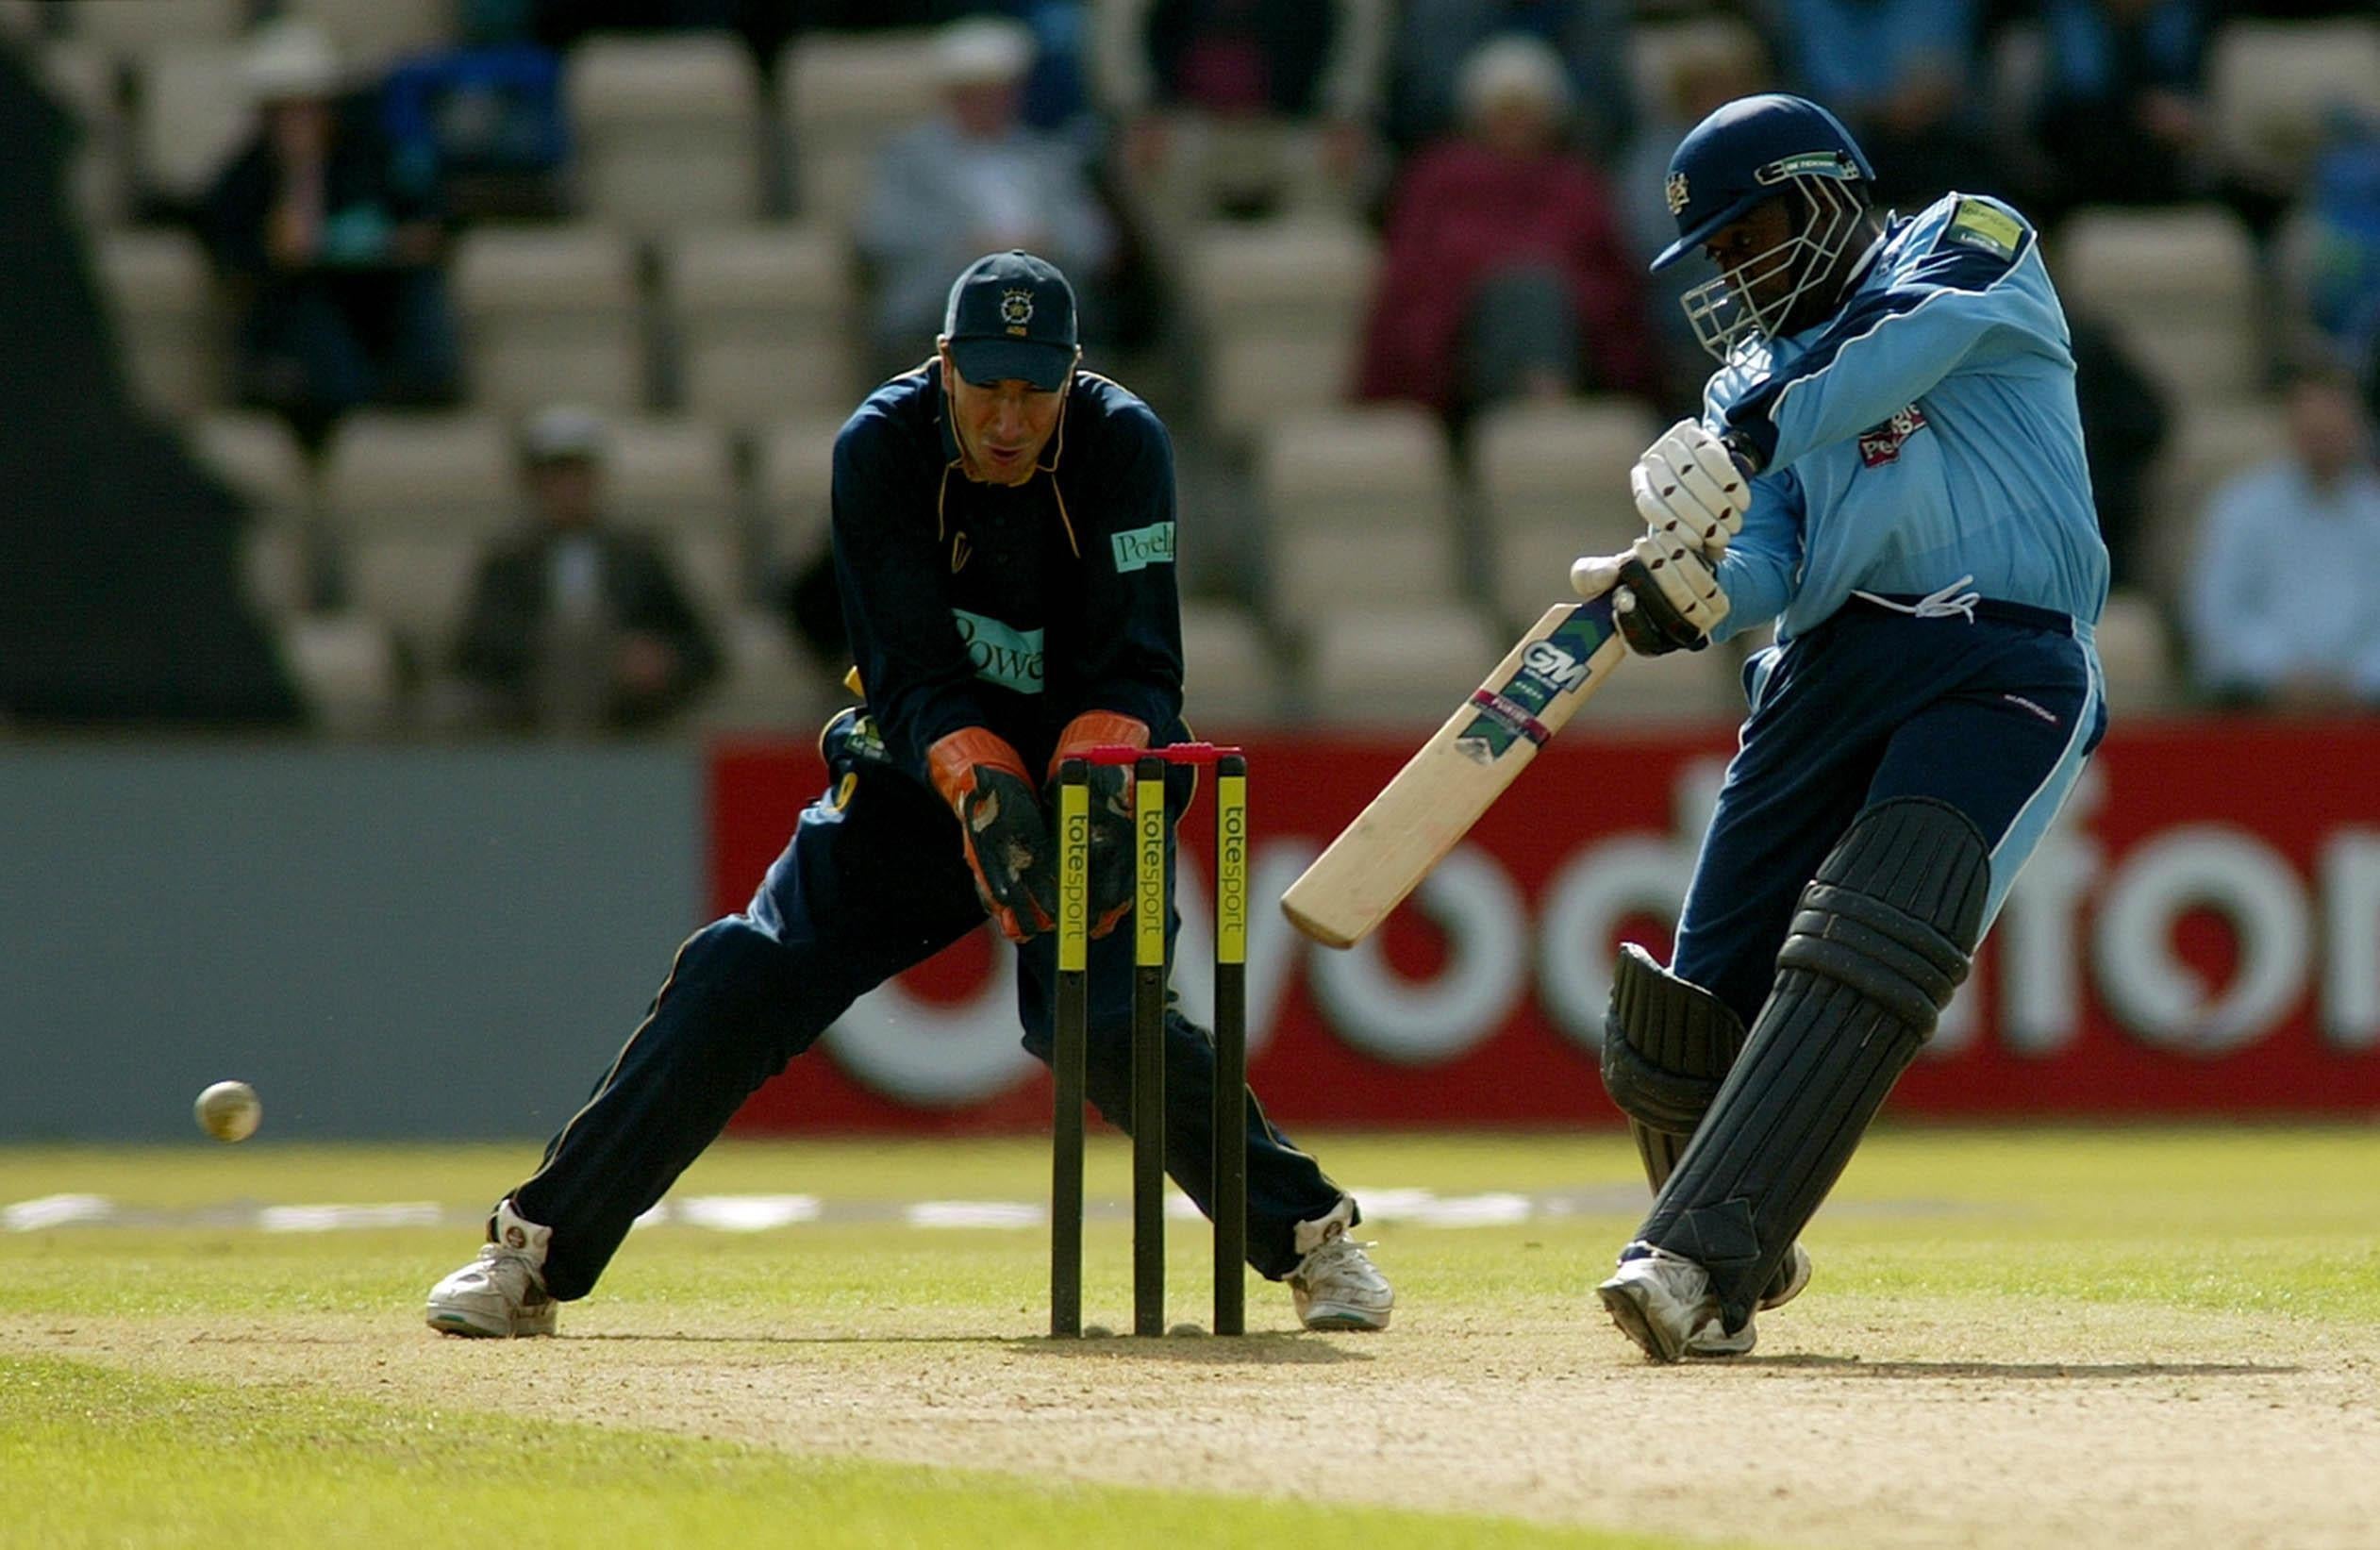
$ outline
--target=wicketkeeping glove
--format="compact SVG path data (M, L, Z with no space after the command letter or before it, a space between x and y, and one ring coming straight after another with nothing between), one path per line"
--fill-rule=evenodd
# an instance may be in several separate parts
M1132 910L1135 856L1134 772L1127 766L1091 765L1088 773L1090 917L1091 937L1104 937ZM1145 749L1151 740L1148 726L1137 719L1110 711L1089 711L1075 717L1062 731L1049 767L1051 811L1055 812L1057 776L1061 762L1100 745L1123 745Z
M1698 421L1680 421L1645 450L1630 472L1630 488L1637 508L1651 531L1696 548L1714 560L1739 528L1752 501L1750 476L1727 446Z
M966 858L986 909L1011 942L1022 942L1053 928L1056 905L1055 848L1028 772L1011 744L986 729L972 727L946 735L928 749L931 780L959 820Z

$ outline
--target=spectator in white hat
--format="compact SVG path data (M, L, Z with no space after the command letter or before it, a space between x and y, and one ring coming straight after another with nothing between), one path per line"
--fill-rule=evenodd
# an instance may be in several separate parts
M457 354L443 280L441 215L430 170L408 166L389 150L371 94L341 97L339 62L326 36L311 23L290 19L260 29L252 42L242 74L258 103L258 127L225 167L203 202L202 225L236 320L238 398L283 413L308 444L319 444L340 414L364 401L431 405L453 400L458 384Z

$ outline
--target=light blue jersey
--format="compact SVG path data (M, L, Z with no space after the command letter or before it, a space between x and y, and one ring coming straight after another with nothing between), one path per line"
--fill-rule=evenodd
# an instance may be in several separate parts
M2069 329L2029 224L1999 201L1955 193L1889 225L1866 272L1830 322L1778 342L1750 343L1708 380L1704 423L1753 448L1762 458L1752 508L1718 571L1732 608L1717 640L1777 620L1780 643L1831 617L1855 592L1901 596L1964 592L2069 614L2086 644L2106 597L2108 562L2096 520L2078 419Z

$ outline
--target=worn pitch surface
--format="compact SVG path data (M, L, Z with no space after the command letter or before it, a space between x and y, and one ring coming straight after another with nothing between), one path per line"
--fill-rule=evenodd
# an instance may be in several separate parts
M1401 1290L1396 1327L1382 1337L1296 1333L1285 1292L1251 1283L1249 1339L1044 1341L1045 1240L1036 1216L1047 1150L1032 1142L724 1146L681 1181L671 1218L635 1234L596 1297L564 1309L561 1340L502 1343L440 1340L417 1322L421 1292L472 1249L468 1215L523 1164L523 1150L0 1151L0 1358L61 1358L148 1376L370 1400L464 1425L482 1412L732 1442L784 1455L989 1471L1054 1492L1083 1482L1416 1509L1690 1540L1773 1545L2372 1545L2380 1528L2380 1133L2339 1129L1887 1133L1871 1142L1810 1236L1819 1276L1802 1301L1764 1321L1760 1354L1727 1365L1651 1368L1604 1321L1589 1290L1630 1224L1632 1155L1618 1137L1316 1139L1315 1150L1341 1179L1396 1208L1365 1230ZM1121 1325L1128 1316L1122 1145L1095 1145L1087 1318ZM1205 1234L1174 1223L1173 1316L1203 1317ZM376 1207L344 1216L264 1207Z

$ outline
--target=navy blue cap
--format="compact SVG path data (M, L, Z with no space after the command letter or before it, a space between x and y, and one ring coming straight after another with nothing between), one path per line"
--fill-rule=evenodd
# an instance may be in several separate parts
M943 330L960 375L975 385L1021 378L1040 392L1059 389L1075 361L1078 342L1073 292L1063 275L1053 264L1018 249L980 258L960 274L948 294Z
M1782 93L1767 93L1737 99L1713 111L1682 140L1670 163L1666 183L1667 202L1679 228L1679 236L1652 261L1652 270L1665 269L1699 247L1706 240L1761 203L1788 192L1795 178L1823 176L1852 186L1863 204L1874 175L1865 154L1839 118L1813 101Z

